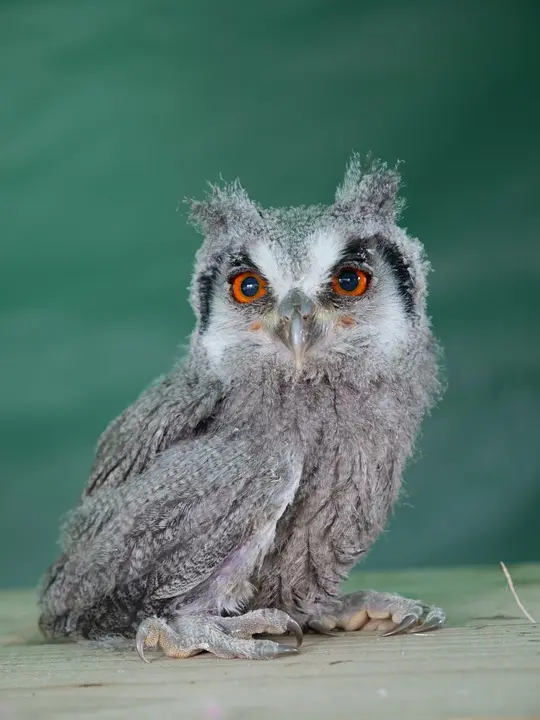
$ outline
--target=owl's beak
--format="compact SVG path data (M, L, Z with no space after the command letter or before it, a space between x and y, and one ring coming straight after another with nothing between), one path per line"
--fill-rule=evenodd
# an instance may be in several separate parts
M300 369L303 363L306 351L312 343L312 324L311 319L314 309L314 304L305 294L298 290L293 290L284 299L277 308L280 319L280 324L277 335L292 352L296 367Z

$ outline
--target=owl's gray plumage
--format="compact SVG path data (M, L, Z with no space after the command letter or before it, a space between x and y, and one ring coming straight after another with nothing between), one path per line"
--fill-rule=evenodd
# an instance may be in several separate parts
M186 614L224 615L259 608L281 608L305 626L309 618L333 611L341 603L338 586L382 531L399 492L403 467L412 450L421 420L437 394L437 350L426 311L426 263L421 244L399 227L399 174L378 161L363 168L355 155L331 206L265 209L252 201L238 183L213 188L205 201L191 203L191 217L205 237L197 256L190 294L197 321L187 358L145 392L107 428L100 439L87 488L63 529L60 557L42 583L40 626L47 635L98 636L104 634L133 635L139 623L152 614L167 619ZM242 270L256 270L267 282L268 293L254 302L239 304L231 297L230 277ZM302 328L309 336L299 365L291 349L286 305L302 297L309 307ZM362 297L341 297L332 291L331 278L343 266L363 269L371 279Z

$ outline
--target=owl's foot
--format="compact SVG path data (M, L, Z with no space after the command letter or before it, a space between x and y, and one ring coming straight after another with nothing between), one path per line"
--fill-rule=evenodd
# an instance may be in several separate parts
M427 605L418 600L409 599L396 594L386 593L367 590L348 594L343 597L343 605L341 611L336 615L324 615L310 620L308 624L312 630L325 634L334 634L335 628L347 631L368 630L381 630L385 636L409 633L424 632L441 628L445 621L445 613L441 608Z
M154 648L159 646L168 657L186 658L206 650L220 658L270 659L286 654L297 653L303 638L301 627L284 612L274 609L261 609L234 617L227 617L192 615L180 616L167 622L156 617L147 618L139 626L136 637L136 648L141 659L148 663L144 655L144 647ZM290 631L295 635L297 644L296 648L269 640L253 639L252 635L261 634L280 635Z

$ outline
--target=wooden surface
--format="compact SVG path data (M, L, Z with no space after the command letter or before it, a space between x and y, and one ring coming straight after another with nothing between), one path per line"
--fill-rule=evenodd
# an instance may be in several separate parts
M112 651L71 644L45 645L36 633L34 596L26 590L0 593L0 720L22 720L26 718L169 718L211 720L229 720L277 718L426 718L469 719L540 718L540 628L524 619L498 568L357 575L348 587L370 587L397 591L445 606L449 615L448 628L434 633L385 639L372 634L354 633L335 638L308 636L299 656L265 662L217 660L207 654L186 660L171 660L151 653L152 665L144 665L133 652ZM520 598L535 619L540 620L540 566L510 567Z

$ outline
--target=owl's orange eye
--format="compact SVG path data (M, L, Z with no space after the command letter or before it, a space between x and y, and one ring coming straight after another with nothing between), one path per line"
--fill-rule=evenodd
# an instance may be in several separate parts
M357 297L363 295L367 289L369 283L370 277L367 273L359 269L350 267L346 267L341 269L332 279L331 284L334 291L338 294L344 296L352 296Z
M267 293L267 285L265 279L256 272L247 271L238 274L231 279L231 290L233 298L240 303L249 303L262 297Z

